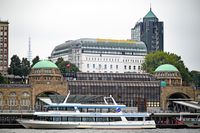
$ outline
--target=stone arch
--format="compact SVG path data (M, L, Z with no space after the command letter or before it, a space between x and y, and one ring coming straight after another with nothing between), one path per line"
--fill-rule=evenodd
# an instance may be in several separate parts
M161 97L160 95L161 101L160 99L161 103L159 104L161 104L161 108L164 110L168 109L169 104L168 100L169 102L169 98L179 99L180 98L189 99L193 100L194 98L194 91L192 87L179 86L178 88L178 86L174 87L173 86L169 86L167 87L161 88Z
M186 94L182 92L176 92L174 93L173 93L166 98L169 99L189 99L191 97Z
M61 95L55 91L44 91L35 96L35 110L42 111L40 110L45 110L45 106L48 105L46 103L40 100L40 98L45 97L43 98L47 98L51 96L49 95Z
M36 99L37 96L43 93L47 92L51 92L59 95L63 95L66 96L68 92L68 86L67 88L66 84L57 84L53 85L43 84L35 84L33 85L32 100L33 108L35 107Z
M56 94L56 95L60 95L58 92L54 91L44 91L40 93L35 97L44 97L46 95L46 96ZM44 93L45 95L43 95Z
M169 110L173 110L173 102L172 102L174 98L174 100L178 100L181 99L179 100L183 99L185 100L186 99L190 99L190 97L186 94L182 92L177 92L173 93L167 97L167 107Z

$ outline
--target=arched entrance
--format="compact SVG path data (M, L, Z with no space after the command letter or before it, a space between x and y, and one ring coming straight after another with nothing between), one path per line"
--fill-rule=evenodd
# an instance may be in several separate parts
M179 92L175 93L174 93L169 96L168 99L188 99L191 98L187 95L183 93Z
M39 94L35 97L35 110L40 111L44 111L46 108L47 103L45 101L44 103L45 100L45 98L48 103L49 100L49 103L51 98L49 97L56 96L60 95L56 92L52 91L45 91L47 92L43 92ZM41 100L42 99L44 100Z
M180 92L178 92L171 94L167 99L168 102L167 103L168 110L173 110L174 106L173 108L173 101L185 101L190 100L190 97L189 96L185 94Z

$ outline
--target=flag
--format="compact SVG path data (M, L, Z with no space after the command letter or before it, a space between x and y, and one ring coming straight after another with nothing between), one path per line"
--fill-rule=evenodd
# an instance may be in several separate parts
M68 64L66 66L67 68L71 68L69 67L72 65Z

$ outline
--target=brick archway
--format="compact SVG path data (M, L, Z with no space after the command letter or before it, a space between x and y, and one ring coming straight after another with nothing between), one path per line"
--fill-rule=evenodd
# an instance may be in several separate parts
M161 101L160 105L161 103L161 108L164 110L166 110L168 105L168 100L170 97L171 96L177 94L181 94L186 97L188 97L188 99L190 99L194 100L195 98L195 92L193 88L192 87L178 86L177 87L173 86L167 86L169 87L162 88L161 91L161 100L159 101Z
M182 92L177 92L173 93L167 97L167 99L171 99L180 98L190 99L191 97L186 94Z
M32 95L33 93L32 98L32 102L33 108L34 108L36 100L36 97L41 94L47 92L52 92L57 93L57 94L66 96L68 92L68 87L67 85L63 83L64 84L54 84L56 85L50 84L51 85L47 84L34 84L33 86L33 90Z
M49 94L47 93L54 95L52 94L60 95L60 94L54 91L46 91L42 92L39 94L35 96L38 97L39 97L43 94Z

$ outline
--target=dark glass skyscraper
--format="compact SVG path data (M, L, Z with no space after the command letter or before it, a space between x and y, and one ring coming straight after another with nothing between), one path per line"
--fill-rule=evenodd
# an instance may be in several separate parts
M134 28L131 29L131 39L133 40L142 41L146 44L148 53L158 51L158 50L162 51L164 50L163 39L163 22L160 22L153 12L152 11L150 7L150 11L144 16L143 21L144 22L137 22Z

